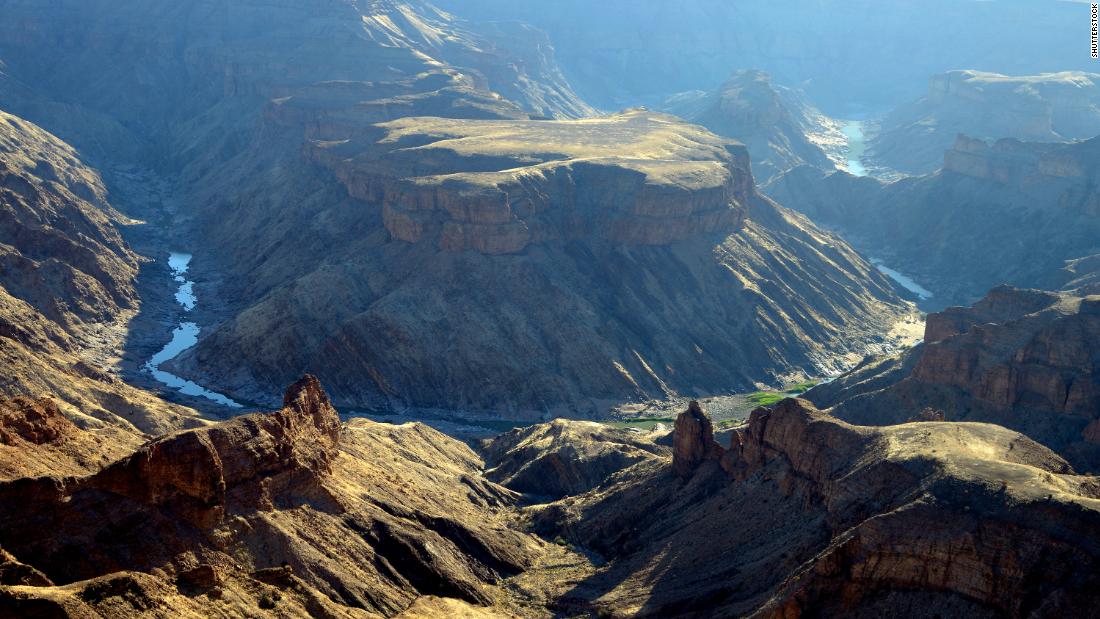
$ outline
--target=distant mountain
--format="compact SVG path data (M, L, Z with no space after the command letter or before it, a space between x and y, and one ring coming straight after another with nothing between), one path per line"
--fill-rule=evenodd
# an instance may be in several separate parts
M287 95L290 89L328 82L381 83L412 80L422 73L451 69L484 95L509 100L533 115L577 118L593 111L573 93L554 62L554 51L542 33L523 25L489 24L480 29L418 0L295 0L273 4L259 0L201 0L187 3L135 0L61 2L48 8L11 1L0 4L7 18L0 26L0 105L54 130L97 160L157 163L170 172L214 151L226 158L247 139L266 100Z
M1100 215L1095 188L1100 177L1100 137L1077 143L1034 143L1007 139L991 144L961 136L945 154L941 171L888 183L841 173L827 174L808 168L796 169L776 179L764 189L776 199L837 230L866 254L885 260L887 265L909 276L936 295L928 303L929 308L971 304L991 288L1005 282L1019 287L1056 288L1062 285L1060 273L1066 262L1094 254L1100 249Z
M718 90L695 97L690 102L682 96L670 102L665 108L703 126L717 134L734 138L746 145L752 158L753 173L758 182L765 183L777 174L799 165L808 165L825 170L832 170L836 167L815 140L831 137L838 140L842 138L835 124L809 105L798 93L773 85L769 76L761 71L745 70L735 72Z
M598 3L580 0L438 0L441 6L459 15L488 20L523 20L548 32L566 76L584 98L601 108L613 110L636 105L655 106L674 93L715 88L728 77L731 66L765 70L779 82L801 88L830 116L845 118L890 108L917 95L928 76L963 67L978 67L1007 74L1033 74L1047 71L1090 70L1091 58L1081 52L1081 29L1087 25L1087 4L1057 0L933 0L917 2L775 0L683 0L675 2L608 0Z
M954 71L932 77L927 94L915 102L897 108L882 120L869 143L869 157L879 164L903 172L921 174L933 171L941 165L943 151L950 148L959 132L979 139L992 140L1014 138L1027 141L1058 142L1086 139L1100 135L1100 74L1077 72L1054 73L1029 76L1011 76L973 71Z

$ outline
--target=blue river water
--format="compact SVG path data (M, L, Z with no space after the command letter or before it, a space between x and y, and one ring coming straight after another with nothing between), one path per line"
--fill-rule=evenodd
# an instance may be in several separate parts
M197 384L160 369L160 365L174 358L197 343L200 329L195 322L182 322L173 330L171 340L145 364L145 369L151 373L156 380L186 395L205 398L231 408L242 408L241 404L224 395L208 390ZM177 286L175 298L185 312L190 312L196 307L197 299L193 291L193 282L187 279L186 274L193 255L180 252L170 252L168 264L172 272L173 279Z
M863 121L846 121L841 130L848 140L848 145L846 157L847 171L854 176L867 176L867 171L862 161L866 148Z

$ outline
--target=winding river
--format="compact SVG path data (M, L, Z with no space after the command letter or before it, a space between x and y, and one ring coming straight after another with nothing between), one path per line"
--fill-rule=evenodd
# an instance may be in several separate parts
M157 381L186 395L205 398L231 408L243 408L241 404L224 395L208 390L197 384L160 369L160 365L174 358L197 343L200 329L195 322L182 322L173 330L171 340L145 364L145 368ZM194 283L185 277L193 255L180 252L170 252L168 262L174 282L178 285L174 298L182 306L184 313L193 311L198 301L193 291Z
M871 258L871 262L881 272L889 277L902 287L918 296L922 300L929 300L934 296L932 292L921 286L911 278L899 272L884 265L880 259Z
M866 147L864 129L864 121L845 121L842 130L847 139L848 143L846 157L847 171L854 176L865 176L868 174L866 168L862 162L863 157L866 151Z

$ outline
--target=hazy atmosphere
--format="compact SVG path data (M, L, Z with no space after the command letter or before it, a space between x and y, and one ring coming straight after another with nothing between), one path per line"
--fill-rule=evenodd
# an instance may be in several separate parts
M369 618L1089 617L1100 600L1100 73L1096 3L1056 0L924 0L920 1L610 0L0 0L0 618L273 617Z

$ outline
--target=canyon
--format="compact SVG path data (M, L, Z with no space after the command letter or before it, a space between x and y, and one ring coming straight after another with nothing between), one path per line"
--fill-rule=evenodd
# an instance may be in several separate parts
M934 173L892 181L839 173L827 173L805 166L792 169L762 189L782 203L793 205L815 221L833 228L862 252L881 258L935 295L921 304L929 310L974 303L992 288L1003 283L1025 288L1060 289L1066 263L1096 254L1100 227L1094 189L1097 175L1097 138L1068 143L1028 142L1007 138L991 142L958 135L951 149L943 153L941 168Z
M1009 75L967 70L950 72L933 76L924 97L895 109L882 119L870 147L870 156L882 166L911 174L925 174L937 170L942 162L942 153L951 149L957 134L962 133L980 140L1016 139L1028 142L1063 142L1093 138L1100 132L1100 74L1084 72L1066 72L1035 75Z
M859 0L830 9L692 0L676 6L469 0L247 0L0 0L0 481L0 617L157 617L492 618L905 616L1064 617L1090 613L1100 584L1100 264L1094 76L1067 59L1067 3L953 2L888 9ZM983 43L994 30L1032 53L1016 57Z

